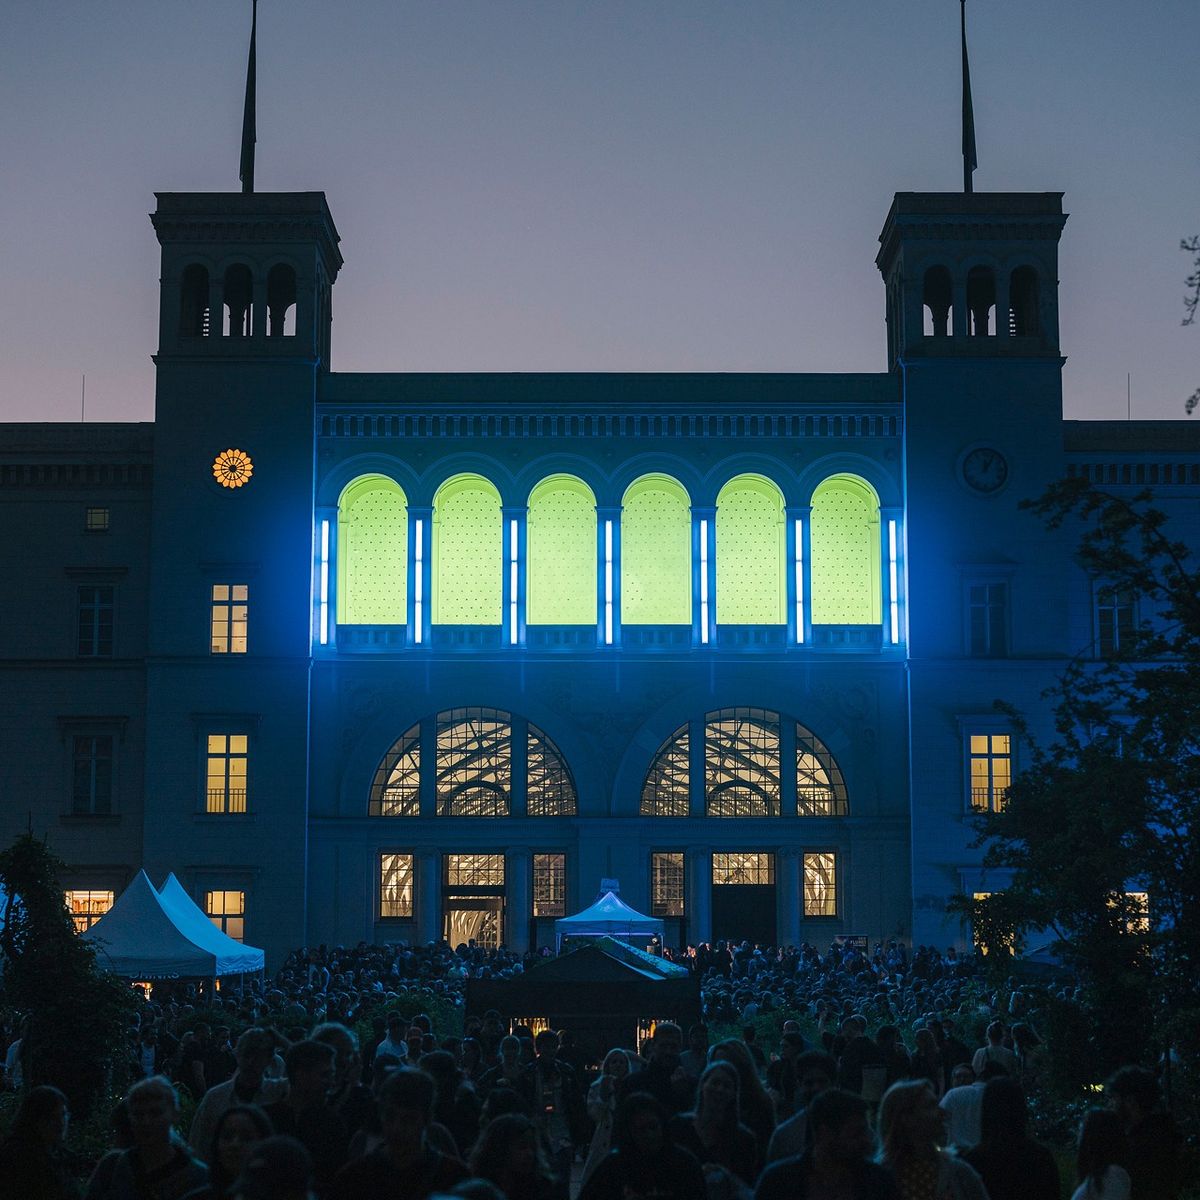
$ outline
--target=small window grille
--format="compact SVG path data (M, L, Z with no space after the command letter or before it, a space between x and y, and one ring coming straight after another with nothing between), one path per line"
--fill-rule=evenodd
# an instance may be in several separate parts
M1133 648L1135 631L1135 605L1133 592L1125 589L1116 591L1101 591L1096 600L1097 646L1100 657L1111 658L1127 654Z
M72 815L108 816L112 811L113 783L113 739L111 735L80 735L73 738Z
M214 925L229 937L239 942L244 941L245 895L243 891L222 890L205 892L205 911Z
M1007 624L1008 586L1006 582L971 584L968 592L969 612L969 651L973 657L1004 657L1007 653Z
M100 658L111 657L113 653L114 619L114 588L110 586L86 586L78 588L77 631L77 656L83 658Z
M87 507L85 511L85 532L100 532L107 531L110 526L110 510L106 507Z
M211 589L210 647L212 654L245 654L247 650L248 606L248 585L215 584Z

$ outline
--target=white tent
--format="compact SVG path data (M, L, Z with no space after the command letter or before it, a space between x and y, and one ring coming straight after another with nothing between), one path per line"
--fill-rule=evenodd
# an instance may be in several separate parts
M168 876L159 890L159 899L172 915L180 929L193 941L212 950L217 956L221 965L217 975L254 973L264 969L265 955L263 950L245 945L228 936L218 928L189 895L172 872Z
M237 954L227 954L185 919L176 916L174 907L168 906L142 870L116 900L112 909L80 936L96 943L100 964L117 975L130 979L209 978L262 969L264 952L224 939L236 947ZM213 932L224 938L205 918Z
M647 942L656 937L661 941L664 933L664 922L660 919L644 915L625 903L613 891L608 891L588 908L572 916L559 919L555 922L556 941L560 944L564 937L592 937L609 936L637 942Z

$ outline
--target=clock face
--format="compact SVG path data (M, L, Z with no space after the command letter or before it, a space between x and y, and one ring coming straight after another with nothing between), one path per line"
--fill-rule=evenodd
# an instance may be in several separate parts
M963 480L972 490L982 494L991 494L1003 487L1008 477L1008 465L1004 455L997 450L987 447L976 447L967 453L961 463L961 472Z

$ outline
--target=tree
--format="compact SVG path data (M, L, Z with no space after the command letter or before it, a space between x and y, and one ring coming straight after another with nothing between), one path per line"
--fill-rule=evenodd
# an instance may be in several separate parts
M1086 982L1095 1021L1093 1070L1102 1064L1104 1048L1116 1045L1124 1057L1147 1053L1150 1036L1162 1043L1177 1037L1183 1014L1196 1010L1195 984L1200 957L1200 850L1196 836L1200 813L1200 576L1185 545L1172 537L1147 491L1128 499L1099 490L1081 479L1067 479L1025 506L1054 529L1071 520L1081 526L1078 560L1108 600L1136 599L1145 620L1121 642L1120 653L1106 661L1078 658L1046 694L1052 706L1056 740L1044 746L1031 737L1020 713L1009 712L1031 746L1032 761L1014 782L1003 810L979 818L977 845L985 847L984 864L1012 871L1012 884L1002 900L956 898L956 909L976 921L1007 921L1014 936L1051 928L1065 957Z
M1192 272L1184 282L1188 290L1184 296L1185 314L1182 323L1186 327L1195 323L1200 299L1200 236L1195 236L1181 240L1180 248L1192 256ZM1190 415L1200 403L1200 388L1197 388L1185 402L1185 411Z
M27 833L0 854L0 884L4 896L0 916L0 1006L22 1019L21 1059L26 1087L49 1083L65 1091L73 1114L83 1116L124 1083L130 1015L134 1008L134 996L127 984L97 966L94 947L76 935L58 879L63 866L42 842Z

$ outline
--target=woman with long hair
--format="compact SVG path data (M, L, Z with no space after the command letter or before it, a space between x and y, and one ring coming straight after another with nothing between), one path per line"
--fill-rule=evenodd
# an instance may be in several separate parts
M1127 1144L1124 1126L1120 1116L1113 1111L1093 1108L1088 1111L1081 1125L1077 1148L1076 1166L1079 1185L1073 1195L1071 1200L1129 1200L1131 1192L1131 1179L1126 1167Z
M1024 1092L1017 1080L1004 1076L988 1079L983 1089L980 1123L980 1142L962 1155L981 1177L991 1200L1059 1200L1060 1181L1057 1165L1051 1152L1028 1136L1028 1116Z
M942 1147L945 1134L945 1117L933 1088L926 1079L895 1083L884 1095L879 1110L879 1124L882 1147L881 1161L894 1172L902 1200L989 1200L980 1176L967 1163L947 1153Z
M613 1048L605 1055L600 1074L590 1086L586 1098L587 1113L595 1127L581 1177L586 1181L598 1165L609 1153L612 1145L613 1127L620 1085L631 1072L630 1053L620 1048Z
M218 1118L205 1159L209 1169L208 1183L187 1196L187 1200L229 1200L233 1195L233 1187L255 1147L273 1134L271 1121L259 1106L238 1104L229 1108Z
M503 1192L507 1200L546 1200L553 1191L553 1179L541 1151L536 1127L528 1117L517 1113L509 1113L496 1118L484 1128L470 1160L471 1175L491 1181Z
M710 1063L703 1073L698 1086L695 1110L672 1117L668 1127L668 1136L671 1141L687 1150L701 1163L707 1177L728 1173L753 1188L761 1162L754 1133L739 1119L739 1080L735 1068L727 1060Z
M915 1049L910 1059L910 1078L915 1081L926 1081L933 1089L937 1098L945 1091L945 1083L942 1057L933 1033L927 1026L916 1030L914 1035Z
M776 1122L774 1103L762 1082L746 1045L738 1039L726 1039L713 1046L709 1052L709 1062L727 1062L733 1066L738 1076L738 1094L741 1120L755 1134L760 1162L765 1162L767 1150Z

